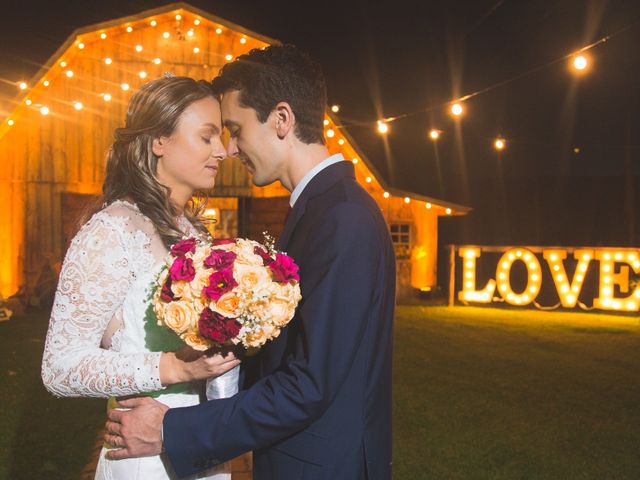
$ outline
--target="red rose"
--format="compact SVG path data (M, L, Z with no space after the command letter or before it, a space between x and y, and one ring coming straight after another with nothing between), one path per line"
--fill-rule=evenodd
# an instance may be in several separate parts
M234 319L228 318L210 310L209 308L205 308L202 312L199 319L199 332L202 337L212 340L222 345L231 339L237 336L241 328L241 324Z
M235 239L232 239L229 238L225 239L215 239L212 241L212 245L215 246L235 243Z
M161 291L161 300L168 303L174 300L175 300L174 294L173 293L171 289L172 281L171 282L171 277L168 277L166 281L163 285Z
M216 270L220 270L232 267L237 255L233 252L221 250L214 249L209 256L205 259L204 264L206 267L215 269Z
M203 293L209 298L216 301L224 294L231 290L238 285L235 279L231 268L227 268L222 270L214 272L209 278L209 285L203 289Z
M263 265L267 266L271 264L273 260L267 251L260 247L255 247L254 249L254 253L260 256L263 260Z
M172 246L170 252L172 256L177 257L181 257L185 256L188 252L194 253L196 246L196 238L189 238L179 242Z
M178 281L182 280L189 281L193 280L195 277L195 270L192 259L181 256L176 258L170 268L170 277L172 281Z
M272 272L273 279L277 282L284 283L294 280L299 281L300 278L298 274L299 267L295 263L292 258L284 254L278 253L277 252L275 261L274 261L268 265Z

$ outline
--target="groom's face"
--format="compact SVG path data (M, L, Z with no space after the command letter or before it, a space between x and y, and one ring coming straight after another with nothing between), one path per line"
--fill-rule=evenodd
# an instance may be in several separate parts
M222 96L222 116L224 125L229 130L230 136L227 152L228 156L235 156L239 158L252 176L253 183L258 186L264 186L282 178L284 167L284 159L282 149L282 143L279 139L276 131L274 117L270 116L264 124L260 122L254 109L241 106L239 101L240 91L229 91Z

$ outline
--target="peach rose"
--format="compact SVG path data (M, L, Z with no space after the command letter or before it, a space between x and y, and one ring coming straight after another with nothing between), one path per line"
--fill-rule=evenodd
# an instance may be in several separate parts
M216 312L225 317L230 318L234 318L240 316L240 298L233 292L228 292L220 297L216 302L212 302L210 307L212 311Z
M188 345L194 349L199 351L203 351L208 349L213 346L213 343L206 339L193 332L189 332L181 335L182 340Z
M240 288L247 291L257 291L270 286L271 280L268 272L266 268L262 266L254 266L243 264L237 262L234 266L234 276L239 285Z
M259 243L250 240L244 239L239 239L237 243L237 247L234 251L237 253L236 263L245 264L243 265L262 266L263 264L263 259L258 255L254 253L255 247L260 247Z
M191 302L174 301L166 304L163 314L163 320L165 325L176 333L180 334L185 332L190 329L194 328L198 323L198 317Z
M292 319L295 312L295 305L281 298L274 298L269 303L269 312L271 315L271 322L278 327L283 327Z

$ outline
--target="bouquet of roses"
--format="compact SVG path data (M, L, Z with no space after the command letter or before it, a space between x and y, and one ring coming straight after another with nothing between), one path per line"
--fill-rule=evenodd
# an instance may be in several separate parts
M222 349L237 346L252 352L279 335L281 329L290 321L301 298L299 283L298 267L288 255L275 251L272 242L267 241L266 246L248 239L220 239L208 241L198 238L188 238L177 243L171 248L167 260L158 277L152 299L153 307L159 325L167 327L179 335L186 344L197 350Z

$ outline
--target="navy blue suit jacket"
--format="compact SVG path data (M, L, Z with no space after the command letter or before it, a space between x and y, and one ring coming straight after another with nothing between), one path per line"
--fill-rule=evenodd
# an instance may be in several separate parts
M164 420L164 446L175 470L181 477L254 450L254 480L330 479L334 480L391 479L391 387L393 323L395 296L395 258L387 226L377 203L356 181L352 164L345 161L329 166L313 178L303 191L290 213L278 246L292 256L300 267L302 299L294 318L277 339L267 344L259 355L253 359L253 383L232 398L209 401L193 407L169 409Z

